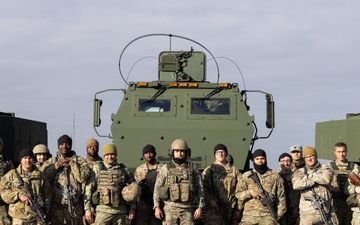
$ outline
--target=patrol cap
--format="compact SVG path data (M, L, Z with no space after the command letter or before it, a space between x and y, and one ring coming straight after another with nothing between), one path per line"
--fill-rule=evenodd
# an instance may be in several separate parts
M22 158L26 156L30 156L30 157L34 158L34 154L33 154L32 150L31 150L27 148L26 148L22 150L21 151L19 155L19 160L20 162Z
M108 154L113 154L117 155L117 150L115 145L111 143L107 144L105 144L102 149L102 153L103 157Z
M303 149L301 145L294 145L290 147L290 152L296 151L301 152L302 152L302 148Z
M134 182L129 185L123 188L122 191L122 195L125 201L130 202L135 202L139 200L141 193L141 189L137 183L135 182Z

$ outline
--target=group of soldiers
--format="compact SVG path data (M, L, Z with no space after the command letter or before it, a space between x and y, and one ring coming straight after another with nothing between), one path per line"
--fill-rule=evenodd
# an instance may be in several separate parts
M72 150L72 140L67 134L58 138L58 150L55 157L52 157L47 146L40 144L31 149L23 149L19 155L20 164L16 169L11 162L3 157L2 151L4 144L0 137L0 224L28 225L49 224L94 225L131 224L139 225L148 224L152 225L195 224L195 220L204 220L206 225L277 225L295 225L330 224L337 225L360 224L360 211L358 205L358 197L360 193L360 172L358 166L346 160L347 148L346 143L340 142L334 145L335 161L323 166L318 160L315 148L308 146L303 149L300 145L290 146L290 153L282 153L279 157L279 171L272 170L267 165L267 153L259 148L252 153L253 169L242 173L227 161L228 150L225 144L217 144L213 150L215 161L201 172L190 159L190 149L185 140L177 139L172 142L169 152L170 162L163 164L157 161L155 147L150 144L144 146L142 153L145 163L139 166L132 176L124 164L117 162L117 150L115 144L105 144L101 150L102 157L99 156L99 142L91 137L86 143L87 155L85 159ZM359 184L351 178L350 174L359 180Z

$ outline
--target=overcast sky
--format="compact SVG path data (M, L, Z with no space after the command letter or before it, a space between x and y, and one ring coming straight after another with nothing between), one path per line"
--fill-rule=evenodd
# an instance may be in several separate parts
M216 56L225 56L236 62L242 71L247 89L259 89L273 94L276 105L276 127L270 139L257 141L255 148L262 148L276 156L269 160L272 167L276 167L277 156L284 152L288 152L291 145L297 144L314 146L315 122L336 119L344 119L347 112L359 112L360 30L360 1L351 0L347 1L324 0L316 1L216 1L212 0L186 1L75 1L0 1L0 112L15 112L18 117L46 122L48 127L48 142L52 153L57 152L57 140L63 133L74 137L74 147L80 155L85 156L85 142L90 137L97 137L92 125L94 93L109 88L124 88L124 83L119 75L118 66L119 56L125 45L138 36L151 33L164 33L181 35L196 40L205 46ZM140 41L139 46L128 50L123 70L126 75L135 61L145 56L156 56L167 41L162 39L156 44L154 40ZM242 80L234 65L222 64L220 81L240 83L242 89ZM251 99L248 95L252 113L260 122L263 116L264 97ZM131 72L129 80L155 80L157 74L146 73L142 66ZM115 93L107 96L105 109L115 112L121 101L121 95ZM209 81L216 81L216 73L209 71ZM103 113L104 126L111 116ZM101 146L111 139L98 138ZM110 127L102 127L105 134L110 132ZM157 62L149 60L149 65ZM188 48L195 45L189 43Z

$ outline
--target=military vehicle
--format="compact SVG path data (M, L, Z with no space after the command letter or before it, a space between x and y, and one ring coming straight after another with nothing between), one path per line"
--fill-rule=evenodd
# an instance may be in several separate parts
M180 138L186 140L191 150L191 159L200 169L204 169L214 161L214 146L220 143L226 144L229 151L229 160L241 170L249 170L249 161L252 149L256 140L268 138L272 133L274 126L274 103L272 94L257 90L241 90L238 83L219 83L220 70L216 58L205 46L191 39L177 35L167 34L147 34L139 37L128 43L120 54L119 63L119 70L122 78L127 85L127 89L108 89L96 93L94 99L94 128L99 137L110 137L117 147L119 161L124 163L131 171L143 163L141 160L143 147L147 144L153 144L156 148L158 160L165 163L169 161L168 150L173 140ZM158 63L157 80L155 71L152 80L137 81L127 82L122 72L122 58L127 48L136 41L153 36L157 36L169 38L170 50L160 52L158 56ZM99 97L102 93L111 91L123 91L123 98L116 113L111 114L111 135L102 134L97 131L101 123L101 106L103 102ZM258 130L254 116L249 114L250 107L247 103L247 92L259 93L264 96L264 111L266 111L266 127L270 129L263 138L258 136ZM196 45L203 51L195 51L190 45L176 51L171 50L173 38L181 39ZM218 77L216 82L208 82L207 77L207 63L211 60L215 65ZM207 59L206 51L211 58Z
M32 149L36 145L41 143L47 145L47 127L46 123L27 119L16 117L14 113L8 113L0 112L0 136L3 140L4 144L3 153L4 157L5 157L13 162L15 166L19 164L19 160L18 157L22 149L27 148Z
M334 145L338 142L345 142L347 145L349 150L347 156L347 160L360 163L360 156L358 152L360 145L360 134L359 130L360 126L360 113L347 113L345 119L339 120L333 120L322 122L316 123L315 140L315 147L317 151L319 158L322 159L334 160L335 158L333 151L334 151Z

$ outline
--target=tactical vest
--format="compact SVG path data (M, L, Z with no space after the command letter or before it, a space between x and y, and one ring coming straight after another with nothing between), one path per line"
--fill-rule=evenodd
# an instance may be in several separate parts
M193 187L194 181L193 172L193 168L191 163L187 163L185 167L181 166L175 166L174 162L171 162L167 163L168 172L167 179L167 183L169 186L169 191L170 197L169 201L178 202L188 202L193 200Z
M109 169L105 166L103 162L101 162L101 170L99 171L97 185L97 189L100 195L100 204L104 205L108 205L114 207L118 207L125 202L123 198L121 193L122 189L126 186L126 176L121 167L124 165L117 165Z
M332 197L336 199L339 198L343 198L347 196L349 196L345 194L345 185L347 181L348 177L348 176L354 168L354 163L350 162L349 161L347 167L343 169L344 168L340 169L336 164L334 160L333 162L330 162L330 164L334 171L334 182L336 182L340 190L340 192L338 193L333 193Z

